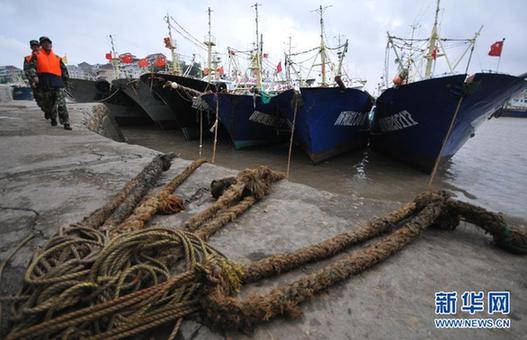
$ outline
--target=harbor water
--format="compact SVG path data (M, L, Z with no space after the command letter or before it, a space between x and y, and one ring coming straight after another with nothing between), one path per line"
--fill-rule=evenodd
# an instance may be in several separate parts
M454 193L459 198L507 215L527 219L527 119L501 117L485 122L477 131L476 136L469 140L457 154L445 164L438 173L434 182L434 188L446 189ZM356 195L376 199L390 200L402 202L410 200L417 194L427 189L429 175L370 150L349 153L336 157L316 166L312 165L308 157L299 146L295 146L292 159L290 181L306 184L319 189L346 195ZM235 150L226 137L217 145L216 164L236 169L240 169L264 164L285 172L287 164L288 144L274 145L243 150ZM179 130L161 130L153 124L149 126L126 127L122 129L129 143L142 145L163 152L175 152L185 159L193 159L199 157L199 141L185 141ZM202 156L210 160L213 142L209 139L203 142Z

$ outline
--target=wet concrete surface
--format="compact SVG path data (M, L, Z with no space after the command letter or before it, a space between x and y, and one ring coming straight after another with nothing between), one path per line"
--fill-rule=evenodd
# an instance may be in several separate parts
M182 339L275 339L428 338L432 337L473 339L492 338L518 339L527 335L527 257L507 253L491 245L489 238L473 226L463 224L454 232L428 230L420 239L386 261L302 304L304 316L297 320L279 319L260 325L251 336L236 333L218 334L192 320L183 323L181 335ZM13 295L21 284L24 270L34 250L62 226L79 221L93 210L99 207L145 166L157 152L145 147L116 142L86 130L81 123L87 104L70 104L73 132L50 126L36 106L26 103L0 104L0 262L27 236L34 234L34 238L18 252L6 267L0 290L0 295ZM245 263L269 255L293 250L322 240L396 208L401 203L361 197L356 194L342 195L316 189L305 185L283 181L275 186L271 194L210 239L210 243L230 258ZM434 293L438 291L457 291L459 295L466 290L475 291L507 290L511 292L511 315L478 313L472 316L459 310L455 318L510 318L511 328L499 330L439 330L434 328ZM235 170L205 163L175 193L186 199L208 187L212 180L236 174ZM322 266L328 261L244 287L241 294L260 293L291 281ZM151 222L176 227L193 213L204 208L214 202L207 193L193 200L186 211L175 215L157 217ZM163 176L160 185L177 175L190 161L178 158ZM4 317L8 310L3 303Z

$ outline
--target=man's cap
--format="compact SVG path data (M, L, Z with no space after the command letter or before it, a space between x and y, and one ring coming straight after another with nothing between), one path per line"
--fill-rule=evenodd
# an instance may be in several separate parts
M30 40L30 46L36 45L40 45L39 41L35 40Z
M40 44L41 44L46 41L50 42L48 43L52 43L52 42L50 38L46 36L43 36L39 38Z

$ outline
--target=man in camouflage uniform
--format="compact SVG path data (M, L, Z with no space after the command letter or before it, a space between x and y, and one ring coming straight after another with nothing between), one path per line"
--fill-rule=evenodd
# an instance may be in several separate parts
M30 84L34 85L33 84L31 72L29 72L29 66L30 62L38 53L40 49L40 45L39 41L35 40L30 40L30 46L32 53L29 55L24 57L23 70L26 77ZM42 109L41 100L41 91L37 86L32 87L33 96L38 106ZM49 119L49 113L44 111L45 119Z
M41 93L40 98L43 111L49 113L52 126L57 126L57 114L60 122L66 130L71 130L68 113L65 100L65 88L69 79L69 75L66 67L59 56L55 55L52 50L52 41L47 37L40 37L41 50L36 57L32 58L28 66L28 74L31 80L32 87L37 87Z

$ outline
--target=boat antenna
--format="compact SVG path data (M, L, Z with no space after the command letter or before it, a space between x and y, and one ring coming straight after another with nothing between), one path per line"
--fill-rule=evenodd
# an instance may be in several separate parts
M436 47L436 41L437 41L439 37L438 36L437 26L438 22L438 16L440 8L440 0L437 0L434 23L429 41L428 52L426 56L427 62L425 72L425 78L429 78L431 76L432 72L432 66L434 59L434 51Z
M210 7L209 7L207 11L208 13L208 37L207 37L205 42L204 42L207 47L208 57L208 71L207 80L210 84L211 79L212 67L212 47L216 45L212 35L211 34L211 13L212 11Z
M471 44L470 52L467 64L465 71L465 74L468 74L468 71L470 63L472 58L473 52L475 48L475 44L478 36L479 36L482 29L483 29L483 24L478 31L475 34L473 38L470 42L472 43Z
M410 44L408 57L407 64L408 78L408 82L410 82L410 69L412 61L413 44L414 40L415 30L419 28L421 26L417 23L413 23L415 24L410 25L411 31L412 29Z
M258 89L261 89L261 84L262 80L261 73L261 65L262 61L261 54L261 48L259 36L258 25L258 7L262 5L260 4L256 3L250 7L255 7L255 17L256 39L256 44L255 48L256 52L255 59L255 63L253 62L255 70L256 70L257 86Z
M342 65L345 54L348 50L348 40L347 38L344 44L343 49L341 52L337 52L339 53L339 60L336 76L340 77L342 72ZM340 44L340 36L339 38L339 46Z
M167 24L170 42L168 46L171 52L172 64L171 70L173 75L174 74L178 75L181 73L179 61L176 54L175 49L176 49L175 45L175 41L173 40L170 22L170 16L168 12L167 11L167 15L164 18Z
M285 58L286 66L285 64L286 72L286 76L287 82L289 82L291 86L292 84L291 73L290 68L291 68L289 60L289 56L291 55L292 42L292 38L290 35L288 38L288 52L285 57L287 58Z
M114 72L114 78L117 79L120 77L119 59L114 45L113 36L110 34L109 36L111 45L112 53L112 57L111 62L113 66Z
M321 85L323 86L327 86L326 79L326 71L325 67L327 63L326 60L326 48L324 38L324 23L323 16L324 12L327 8L332 7L331 5L325 6L320 5L318 9L312 11L319 13L320 17L320 51L319 51L321 58L321 73L322 81Z

